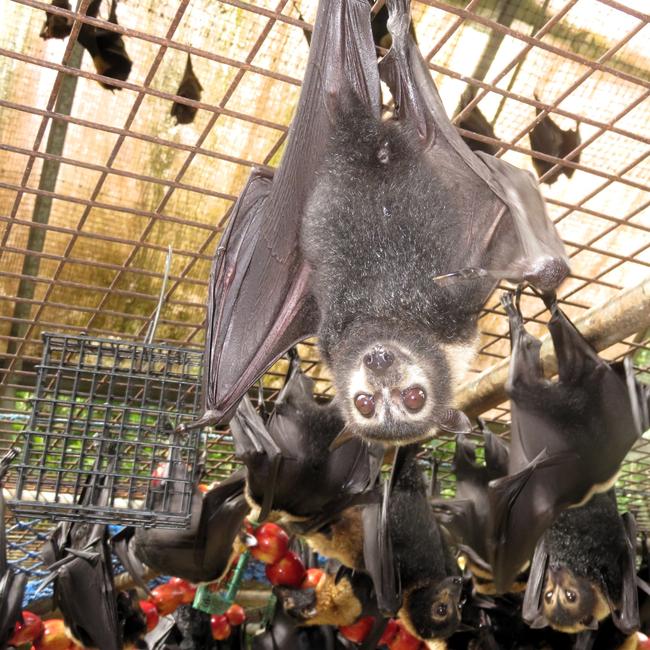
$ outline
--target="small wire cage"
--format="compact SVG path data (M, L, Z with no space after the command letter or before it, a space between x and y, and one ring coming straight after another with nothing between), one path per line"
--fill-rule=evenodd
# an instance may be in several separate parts
M39 366L32 412L24 434L22 459L14 466L17 471L15 497L10 503L16 514L32 517L36 515L58 519L81 519L91 522L184 528L188 524L194 482L199 470L200 432L175 433L176 427L195 418L199 408L202 356L199 352L166 346L78 336L45 333L43 359ZM84 488L94 475L103 478L103 488L109 487L109 495L103 504L94 504L95 499L84 498Z

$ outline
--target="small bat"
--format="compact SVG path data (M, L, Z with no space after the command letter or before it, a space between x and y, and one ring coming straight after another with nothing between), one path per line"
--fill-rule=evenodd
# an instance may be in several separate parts
M146 619L138 603L138 598L134 590L130 591L122 591L118 592L116 597L117 613L121 628L124 647L130 648L131 647L147 650L147 646L143 639L147 632L147 626Z
M481 135L497 139L494 129L477 106L475 106L466 117L463 118L456 126L462 129ZM469 137L465 136L461 136L463 140L472 151L481 151L493 156L500 149L497 145ZM470 102L474 97L474 90L469 86L463 93L456 113L460 113Z
M627 382L598 355L561 311L554 297L544 297L552 316L548 325L557 357L559 380L553 381L544 378L539 355L541 343L525 330L521 314L510 293L502 295L502 303L509 318L512 354L506 390L511 399L512 423L508 476L491 481L489 489L493 527L494 554L492 562L497 590L503 593L529 561L538 539L564 509L585 503L594 493L609 490L616 478L622 461L640 433L636 423L634 394L629 391Z
M234 552L233 547L249 509L244 494L244 473L240 470L203 495L195 484L193 492L190 523L188 529L138 528L128 527L113 537L113 548L127 570L144 590L144 570L142 563L161 574L180 577L193 583L214 581L222 576L230 566ZM177 458L172 458L167 487L163 486L154 499L159 500L165 498L165 493L171 494L172 506L175 499L181 499L180 481L187 480L187 467Z
M539 541L532 561L523 606L523 619L534 627L550 626L563 632L574 633L598 629L599 622L609 616L626 638L639 628L639 619L635 560L636 528L633 517L628 513L619 517L614 491L595 495L585 505L569 509L561 513Z
M132 67L132 62L126 51L122 35L110 30L96 27L84 23L79 30L78 41L90 54L97 73L101 75L122 81L127 81ZM97 17L102 0L92 0L87 11L87 15L93 18ZM118 25L116 13L117 0L112 0L108 21L114 24ZM108 82L99 81L101 86L112 91L122 89Z
M215 257L210 281L204 379L205 414L193 427L230 419L241 398L271 363L297 342L317 333L323 359L330 365L337 393L336 402L350 431L372 442L404 444L428 438L440 427L455 431L469 429L467 420L451 407L453 387L464 372L477 340L477 315L499 279L531 283L543 291L555 288L569 271L563 246L547 215L533 176L503 161L468 149L447 117L429 71L410 32L409 0L387 0L392 48L378 66L367 0L320 0L305 79L282 161L275 174L255 169L234 208ZM394 99L394 119L380 120L380 78L385 81Z
M40 34L40 38L47 39L53 38L62 39L70 35L72 27L72 19L66 17L48 13L46 11L46 19ZM71 6L68 0L52 0L50 4L55 7L71 11Z
M195 74L193 68L190 56L188 52L186 64L183 76L176 94L179 96L196 101L200 101L203 88ZM195 118L198 108L177 102L173 102L171 110L171 114L176 120L176 124L188 124L193 122Z
M483 429L484 443L485 465L477 465L474 445L462 434L457 434L453 468L456 479L456 496L452 499L434 499L433 506L440 522L450 533L457 547L466 560L476 591L482 594L494 594L490 544L491 526L488 486L490 481L506 475L508 467L508 447L503 441L486 428ZM508 591L519 588L514 584Z
M326 572L315 588L299 589L276 587L274 592L281 602L283 610L300 625L309 626L321 625L340 626L350 626L363 617L370 616L375 617L375 623L359 650L374 650L386 624L378 609L372 580L365 573L340 565L335 573Z
M459 625L461 616L459 601L462 585L458 567L442 534L427 496L425 481L417 465L416 454L420 448L417 444L398 449L383 503L366 505L364 515L364 564L373 581L380 609L391 615L397 609L398 616L410 633L426 641L444 639L452 635Z
M564 158L580 144L581 140L578 122L574 131L568 130L562 130L547 114L539 123L534 126L529 135L532 150L540 152L558 158ZM556 181L562 173L571 178L574 172L574 167L561 165L549 177L541 181L550 185ZM556 164L533 156L532 161L538 176L541 177ZM580 151L571 160L577 164L580 160ZM542 112L540 108L536 107L536 116Z
M22 604L27 578L26 574L17 571L7 562L7 542L5 526L6 517L4 497L2 491L5 475L12 460L18 453L18 449L10 449L0 460L0 647L5 648L9 639L13 635L15 624L22 621Z
M105 650L122 650L122 628L118 616L116 595L114 587L110 552L106 525L89 523L82 521L64 522L58 525L42 549L42 556L51 573L42 586L54 579L54 602L61 611L66 625L72 636L81 646ZM80 495L80 503L86 506L91 505L101 508L110 504L110 476L114 471L116 461L114 457L109 461L105 474L99 473L100 454L94 469Z
M344 445L330 452L330 446L345 425L338 411L333 404L319 405L313 397L314 382L300 371L300 359L295 351L290 354L291 361L286 383L275 402L273 410L265 423L246 395L242 401L231 423L236 455L247 467L246 480L248 498L260 508L259 521L265 520L271 510L280 512L292 519L316 519L324 523L330 517L335 516L351 505L374 482L379 473L384 450L373 453L366 444L357 439L350 440Z
M286 614L278 602L274 610L273 616L264 630L252 638L252 650L339 650L353 647L348 645L338 637L332 627L326 626L315 626L302 628L298 627L297 622Z

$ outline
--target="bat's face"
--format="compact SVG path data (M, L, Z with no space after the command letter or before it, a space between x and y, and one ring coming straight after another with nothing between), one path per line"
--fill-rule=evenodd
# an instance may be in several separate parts
M393 340L386 340L368 345L349 354L337 356L333 354L332 364L345 420L351 431L368 440L390 444L409 444L431 437L437 428L444 425L449 416L454 381L464 370L465 363L461 362L463 369L459 371L456 362L458 355L455 346L412 346ZM468 358L474 353L470 349Z
M455 577L451 577L443 580L435 586L427 586L414 589L405 595L405 603L400 613L400 617L409 631L423 639L445 639L452 635L457 629L461 619L460 594L461 596L462 579Z
M600 620L604 619L610 612L609 607L603 594L599 587L584 577L575 576L570 570L564 567L550 567L547 573L547 577L542 597L543 614L553 628L563 632L574 633L594 628Z

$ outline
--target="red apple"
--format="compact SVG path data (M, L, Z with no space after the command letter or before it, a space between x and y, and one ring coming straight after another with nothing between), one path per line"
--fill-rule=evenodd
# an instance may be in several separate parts
M387 624L382 635L379 640L378 645L387 645L393 640L397 633L400 627L398 623L395 619L389 619Z
M225 615L212 615L210 621L212 637L216 640L224 640L230 636L231 632L231 628L227 618Z
M311 568L306 571L305 577L300 587L301 589L316 588L320 582L325 573L324 571L318 568Z
M182 595L182 604L191 604L193 603L197 588L193 585L187 581L181 578L173 577L169 580L168 584L172 585L177 588Z
M40 638L34 642L34 647L38 650L67 650L72 643L66 632L64 621L60 619L50 619L43 621L43 633Z
M257 544L251 548L251 555L256 559L267 564L273 564L279 561L287 552L289 544L289 538L287 534L281 527L273 523L269 522L263 524L253 532Z
M154 603L159 613L164 616L170 614L175 611L182 602L183 598L183 594L179 588L168 583L166 583L153 588L149 599Z
M244 609L239 605L235 603L224 613L228 621L231 626L238 626L242 624L246 619L246 615Z
M300 558L293 551L287 551L285 555L278 561L273 564L268 564L265 569L266 575L271 584L275 585L299 588L305 576L305 568Z
M650 650L650 639L644 634L640 632L637 632L637 650Z
M159 615L158 610L155 604L149 600L140 600L139 602L140 608L143 613L145 617L146 621L147 632L153 630L157 625L159 621Z
M371 616L367 616L361 618L351 625L347 626L340 626L339 631L343 637L355 643L362 643L372 629L374 622L374 618Z
M421 646L421 641L412 635L405 629L400 626L396 634L392 641L388 645L389 650L419 650Z
M26 610L22 611L22 621L15 622L14 633L8 641L9 645L18 647L27 643L32 643L40 637L44 630L43 623L38 615Z
M167 478L169 474L169 462L159 462L152 474L151 488L158 488L162 485L163 479Z

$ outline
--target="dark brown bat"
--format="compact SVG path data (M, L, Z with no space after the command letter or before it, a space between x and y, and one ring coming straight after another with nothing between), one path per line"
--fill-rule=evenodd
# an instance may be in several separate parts
M466 117L456 124L460 128L481 135L497 139L493 127L487 120L479 108L475 106ZM485 142L471 137L461 136L463 140L472 151L482 151L493 156L499 150L498 146L494 144ZM470 102L474 97L474 90L469 86L463 93L456 113L460 113Z
M200 101L203 88L195 74L193 68L190 56L188 52L186 64L183 76L176 94L179 96L196 101ZM193 122L195 118L198 108L177 102L173 102L171 110L171 114L176 120L177 124L188 124Z
M639 619L635 560L636 528L633 517L628 513L619 517L613 490L608 493L594 495L587 504L566 510L560 514L538 543L532 562L523 607L523 618L534 627L550 626L561 631L572 633L598 629L599 622L610 616L616 627L627 637L639 628Z
M27 578L26 574L17 571L7 562L7 542L5 526L6 517L4 497L2 493L2 487L4 483L4 477L12 460L18 453L18 449L10 449L0 461L0 647L5 648L9 639L13 634L15 624L22 620L22 604Z
M471 572L475 590L479 593L488 594L494 593L492 570L490 563L492 552L490 544L491 529L490 506L488 492L489 481L505 476L508 468L508 446L485 427L483 434L485 442L484 447L485 465L477 465L474 445L462 434L457 435L453 467L456 480L456 494L454 499L434 499L433 506L440 522L451 534L455 545L466 559L468 568Z
M107 529L105 524L92 524L81 521L70 522L66 521L59 524L42 549L42 557L52 574L44 584L54 579L54 602L63 614L63 618L72 635L82 646L104 650L121 650L123 641L122 634L123 630L118 617L116 593L114 587ZM80 502L85 505L93 504L100 508L108 505L110 496L110 476L115 467L115 458L108 463L105 476L98 472L101 455L81 494Z
M416 455L419 445L399 448L382 504L365 506L364 515L364 564L374 583L379 608L387 614L397 613L409 632L427 641L444 639L452 635L460 624L460 598L462 583L458 567L446 543L429 502L422 473L417 466Z
M509 377L506 387L512 405L512 425L508 476L492 481L489 490L493 523L493 568L498 591L503 592L531 558L538 539L564 509L584 503L595 493L609 490L617 475L622 461L640 433L637 427L633 397L624 378L598 355L561 311L554 298L547 297L545 301L552 315L548 325L557 357L559 379L554 382L543 377L539 354L541 343L525 330L522 317L510 294L504 294L502 301L509 319L512 351Z
M53 38L62 39L70 35L72 27L72 19L54 14L46 13L46 19L40 34L40 38L47 39ZM55 7L64 9L71 10L71 6L68 0L52 0L50 4Z
M451 408L452 389L473 353L478 313L499 278L529 282L546 291L555 287L569 271L563 246L546 213L537 187L531 175L499 159L470 152L447 117L427 67L411 35L409 0L388 0L392 47L378 67L367 0L321 0L300 99L281 164L275 174L255 170L238 200L216 254L210 281L204 381L205 413L197 425L229 419L242 396L267 367L296 342L318 332L323 359L330 365L337 391L337 403L350 430L368 440L402 444L430 437L438 427L467 430L469 423ZM380 120L380 75L390 89L396 106L394 119Z
M564 158L581 143L579 124L576 124L575 130L563 130L554 122L550 116L546 115L539 123L534 126L529 135L531 144L531 149L558 158ZM550 185L556 181L562 173L571 178L574 172L574 167L560 165L552 174L542 181ZM532 161L538 176L541 177L556 164L533 156ZM580 160L580 151L571 160L577 164ZM536 115L541 114L541 110L536 106Z
M355 499L373 485L379 473L384 450L372 450L361 440L355 439L332 451L330 446L345 425L338 411L331 403L324 405L318 404L313 397L314 382L300 371L300 360L295 351L291 355L290 367L285 386L276 399L273 410L265 423L247 396L243 399L231 423L236 455L247 466L247 495L260 509L259 520L264 520L272 509L292 519L301 519L305 530L305 519L325 523L354 503Z
M98 28L84 23L80 29L77 41L90 53L97 73L101 75L122 81L127 81L132 67L132 62L126 51L122 35L108 29ZM87 16L97 17L102 0L93 0L88 7ZM118 25L116 13L117 0L112 0L108 21L114 24ZM99 81L101 86L112 91L122 89L108 82Z
M238 471L203 495L195 484L192 501L190 523L188 529L140 528L128 527L113 537L113 547L126 569L143 588L144 564L159 573L180 577L194 583L213 581L222 576L228 568L234 553L233 546L240 532L243 521L250 509L244 495L245 480L243 471ZM174 500L182 499L181 489L174 486L188 479L186 465L177 459L172 459L167 487L161 486L160 494L154 495L154 510L158 501L171 493L171 509L175 509Z

